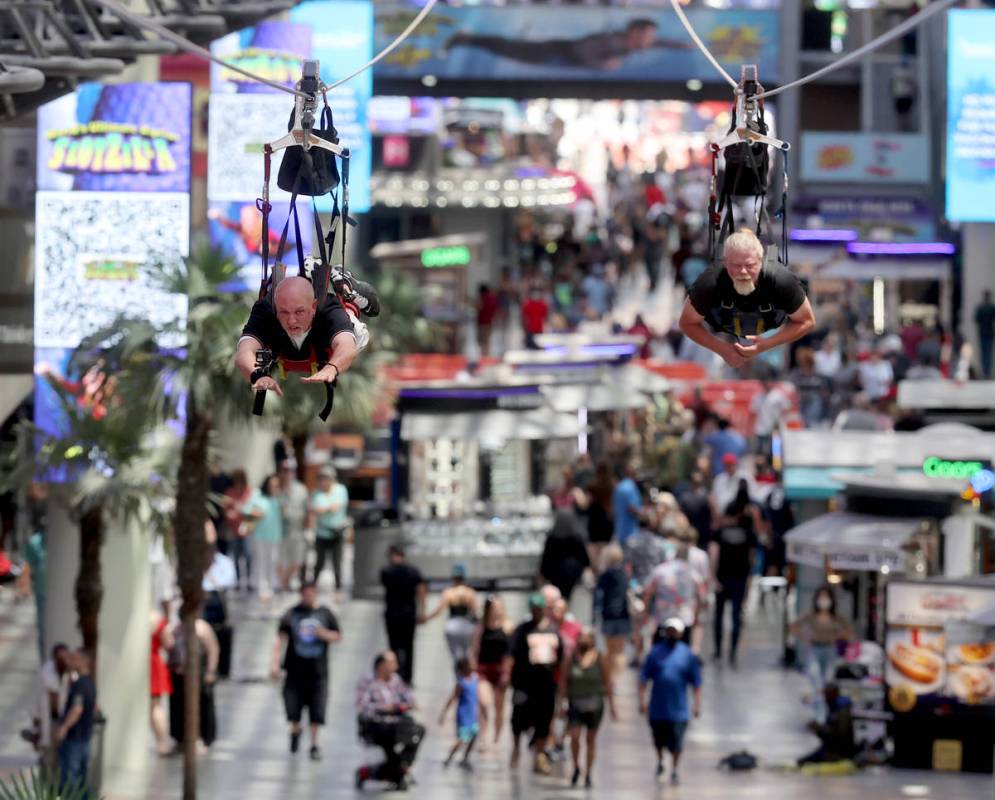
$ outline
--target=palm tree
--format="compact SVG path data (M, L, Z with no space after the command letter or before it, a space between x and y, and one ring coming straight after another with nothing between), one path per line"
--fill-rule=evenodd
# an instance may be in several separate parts
M177 466L174 526L178 582L182 599L180 614L186 648L184 671L185 714L183 798L189 800L196 798L196 749L200 718L200 655L195 626L203 604L202 579L210 560L204 532L208 517L208 459L211 436L220 417L249 420L252 402L245 382L234 366L234 351L249 308L248 297L219 291L219 287L236 276L237 268L230 258L205 244L182 264L161 266L158 281L167 289L188 298L188 318L154 326L145 320L121 319L91 337L101 343L107 358L121 365L117 374L121 392L137 407L135 415L153 427L178 420L182 428L182 442ZM173 350L159 345L167 340L183 344Z
M99 385L95 396L80 396L65 379L48 377L59 401L61 422L58 435L43 431L25 420L17 438L22 445L9 453L12 469L5 475L6 486L23 486L33 477L64 479L69 483L69 504L79 522L80 563L74 589L79 629L83 644L94 658L94 673L97 667L98 623L103 596L101 553L107 518L120 520L139 519L156 529L165 527L164 505L172 499L171 477L175 468L175 438L151 433L143 435L148 423L141 408L123 402L116 390L115 366L93 352L92 341L86 340L72 353L67 372L86 376L82 384Z

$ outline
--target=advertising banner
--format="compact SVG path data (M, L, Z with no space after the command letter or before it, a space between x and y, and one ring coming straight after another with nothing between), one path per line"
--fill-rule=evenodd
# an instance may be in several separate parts
M650 8L525 6L451 6L438 9L400 46L375 67L377 78L418 79L427 74L446 79L555 81L559 80L667 82L697 79L709 82L720 80L715 70L693 45L672 9ZM742 63L757 63L762 83L777 83L779 19L777 10L688 9L691 23L723 66L737 78ZM399 4L376 5L377 52L388 44L408 25L418 9Z
M191 112L191 85L182 83L141 83L105 85L90 83L82 85L75 91L43 106L38 112L37 187L40 191L190 192Z
M819 183L860 183L873 184L928 183L930 179L930 154L928 136L917 134L903 134L804 132L801 136L801 176L804 181Z
M946 181L946 216L953 221L995 221L995 207L990 200L995 185L995 10L951 10L948 14L948 87Z
M289 20L271 20L214 41L211 52L223 59L290 88L300 79L303 60L319 59L322 81L329 85L362 67L373 55L373 8L369 0L315 0L299 5L289 13ZM213 203L253 202L260 193L263 177L263 145L286 134L294 106L294 96L251 80L227 68L212 63L209 126L208 200ZM367 123L367 108L372 92L372 71L367 71L327 95L341 145L350 149L350 208L355 213L369 210L371 156L370 135ZM290 196L275 185L283 153L274 154L270 199L287 203ZM325 212L331 210L331 197L317 197L318 207Z
M921 697L932 696L956 700L969 705L995 705L995 629L984 624L981 617L995 615L995 585L988 587L965 584L892 581L887 588L886 678L892 705L898 711L912 711Z

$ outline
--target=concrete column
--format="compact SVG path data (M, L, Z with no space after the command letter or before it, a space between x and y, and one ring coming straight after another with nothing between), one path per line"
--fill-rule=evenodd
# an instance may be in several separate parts
M227 471L237 468L245 469L250 485L259 486L264 478L275 471L273 452L273 446L279 435L278 430L259 425L236 423L220 420L217 427L217 446L221 456L221 462Z
M141 783L150 755L149 694L149 670L151 587L149 556L150 538L149 525L135 519L123 520L108 516L105 521L105 537L101 552L104 594L99 621L98 670L98 702L107 720L104 733L102 757L103 777L102 791L108 795L124 794Z
M963 225L962 232L963 251L962 251L960 331L972 345L973 351L976 355L975 366L981 366L978 356L980 352L976 326L974 322L974 309L981 300L983 291L990 290L995 293L995 225L988 223L968 223Z
M77 617L74 593L75 582L79 569L79 521L71 514L68 502L69 487L53 487L49 497L47 512L46 550L47 556L44 625L45 635L44 640L46 653L57 642L63 642L72 647L81 645L81 637L77 625Z

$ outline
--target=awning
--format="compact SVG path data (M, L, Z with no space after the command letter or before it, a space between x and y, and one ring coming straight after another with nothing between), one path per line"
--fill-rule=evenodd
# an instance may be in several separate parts
M903 572L905 567L903 547L922 526L922 519L892 518L844 512L830 512L795 527L785 534L788 559L795 563L821 568L828 564L829 568L837 570L876 571L886 567L892 572Z
M540 387L540 391L546 398L549 405L557 412L574 413L584 407L590 411L600 411L634 409L643 408L647 403L646 396L624 383L612 386L601 384L546 386Z
M950 280L952 273L952 260L944 258L889 259L877 257L863 260L859 259L845 258L821 265L815 275L819 279L870 281L879 278L887 280L932 280L937 281ZM797 261L796 254L793 259Z
M466 440L497 444L511 440L536 440L552 438L574 438L587 430L579 424L575 414L561 413L545 408L521 412L501 410L441 414L421 413L406 413L402 416L401 429L401 439L408 441L439 439Z

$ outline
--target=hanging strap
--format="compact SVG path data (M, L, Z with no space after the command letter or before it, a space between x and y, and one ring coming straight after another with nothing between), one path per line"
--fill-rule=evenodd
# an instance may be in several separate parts
M788 151L781 150L783 178L781 204L779 208L775 211L774 218L780 220L781 224L781 248L778 259L781 264L785 266L789 266L788 245L789 245L788 212L788 193L789 187L788 164Z
M296 203L298 195L296 191L291 195L290 208L289 206L288 216L282 231L276 256L276 262L281 263L285 251L291 218L293 218L295 234L295 241L298 258L299 276L305 276L303 244L300 229L299 218Z
M264 148L264 180L262 198L257 198L256 205L262 216L261 239L261 279L259 296L262 297L266 293L269 276L269 215L272 209L269 199L269 184L271 173L271 162L272 150L268 143Z

